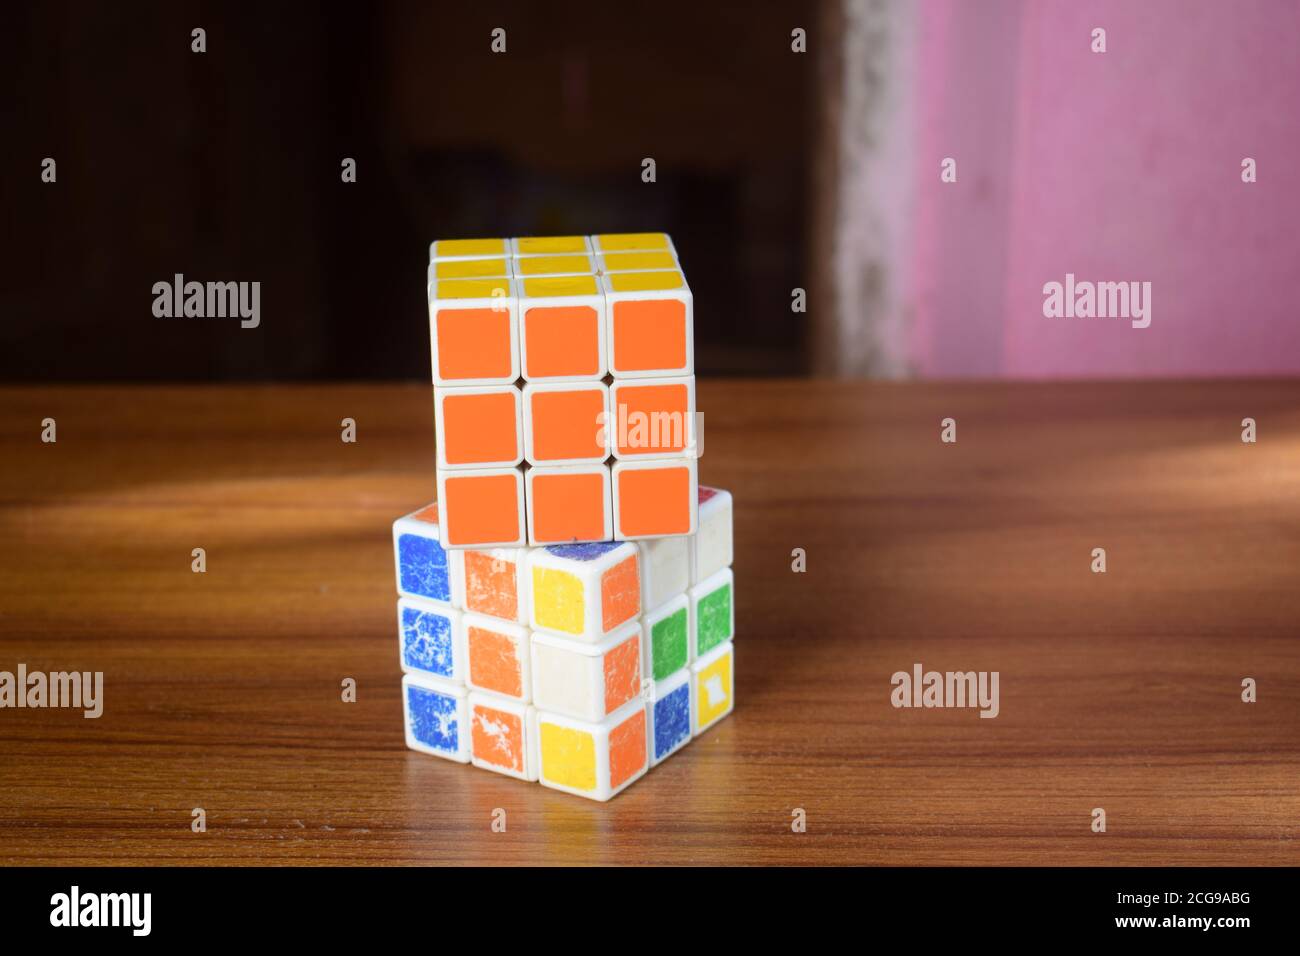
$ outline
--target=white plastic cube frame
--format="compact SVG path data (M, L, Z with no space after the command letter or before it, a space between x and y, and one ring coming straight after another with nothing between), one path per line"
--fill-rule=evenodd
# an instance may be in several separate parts
M526 547L498 548L485 547L460 549L455 551L458 561L460 607L467 613L481 614L494 621L504 621L527 625L529 621L528 602L529 595L527 561L530 549ZM482 598L471 593L470 567L479 555L493 562L506 562L514 566L516 615L511 619L501 618L487 612Z
M465 681L469 689L489 694L493 697L525 704L532 702L532 632L527 627L482 614L467 611L463 613L461 621L465 648ZM520 665L520 678L521 692L517 697L497 687L485 685L475 678L473 646L471 639L471 629L480 629L504 637L514 645L516 657Z
M661 378L694 374L694 334L693 294L684 273L679 270L648 270L644 272L606 273L600 276L600 287L604 294L607 319L607 345L609 373L617 379ZM626 301L644 301L648 300L680 300L684 303L685 364L680 367L652 369L619 369L616 359L615 324L616 304ZM612 286L612 276L646 275L673 272L681 277L681 287L673 289L616 292Z
M631 641L637 642L634 661L631 655L625 659L635 666L636 675L628 675L628 684L635 683L637 689L631 696L632 700L640 700L642 644L643 636L640 622L634 621L613 631L607 638L595 644L566 639L544 632L534 632L532 636L533 668L533 703L542 711L597 723L628 702L617 702L612 710L606 706L607 659L611 653Z
M459 552L451 549L443 541L441 522L432 522L419 517L435 505L430 505L396 520L393 525L393 537L397 590L400 595L422 598L457 607L463 606L463 576ZM407 535L426 540L444 552L447 582L445 590L439 585L436 589L425 586L421 590L403 589L404 578L411 574L417 579L425 579L424 584L432 583L427 580L430 572L438 574L433 568L408 568L404 571L402 538Z
M503 385L514 384L520 377L519 320L519 283L514 277L482 280L436 280L428 287L432 380L435 386ZM439 358L439 337L438 326L440 314L445 310L461 310L466 309L490 309L496 312L503 311L507 314L510 343L510 370L508 374L486 377L449 378L442 374ZM438 298L439 282L456 282L460 281L480 281L504 284L507 294L478 298Z
M524 511L524 497L523 474L519 468L494 468L490 469L439 469L437 475L437 493L440 504L445 541L444 547L451 551L469 549L479 550L503 547L522 547L526 544L527 528ZM511 475L515 482L518 536L510 541L477 541L470 543L453 541L456 531L454 523L454 513L450 513L446 505L449 500L447 493L447 484L456 480L501 475Z
M470 732L470 762L477 767L529 782L537 782L539 757L537 747L537 711L535 707L492 694L471 690L468 696L468 705ZM521 769L517 770L489 759L489 755L479 753L476 744L480 737L486 737L502 750L507 750L509 746L504 729L490 711L496 710L519 719L522 739Z
M519 388L513 385L506 385L434 387L435 429L438 467L451 469L513 467L519 465L524 459L524 431L526 427L523 417L522 396ZM498 460L467 463L451 463L447 461L444 437L446 433L444 407L447 400L479 395L508 394L512 396L514 405L515 441L516 453L512 457Z
M592 539L592 543L605 542L613 538L613 525L610 472L608 466L602 463L589 464L533 466L525 472L526 492L526 505L528 544L532 547L578 543L569 538L550 540L540 539L535 528L534 485L537 479L555 475L572 475L591 474L600 476L602 483L603 523L599 538Z
M640 768L615 788L611 786L610 734L640 712L645 720L645 701L639 696L600 722L585 721L539 710L537 715L539 754L539 783L549 788L603 802L608 800L640 779L649 770L649 746L646 747L645 759ZM548 724L564 729L572 729L591 734L595 741L595 788L590 790L575 788L548 778L546 773L545 752L542 748L543 727Z
M646 694L647 722L647 745L649 761L652 768L678 752L694 739L694 695L695 689L694 674L688 666L662 680L653 681ZM685 732L664 754L657 753L656 727L657 706L660 702L669 699L684 686L688 701L685 719Z
M406 744L411 749L462 763L470 763L470 727L468 717L468 692L463 686L408 672L402 679L402 701ZM446 746L433 746L420 735L432 728L437 735L434 740L446 740ZM436 695L438 705L436 709L425 706L430 700L427 695ZM412 696L413 689L418 703L413 711Z
M607 435L610 452L617 460L628 461L696 457L696 391L694 374L656 378L644 378L614 379L609 388L609 398L607 408ZM644 387L685 387L687 406L684 420L678 423L659 421L651 414L651 420L643 425L650 444L642 450L619 450L620 439L633 436L639 423L630 420L631 415L622 411L622 392ZM683 446L680 450L667 450L657 445L662 437L681 438Z
M698 659L690 668L694 686L691 698L691 715L692 737L697 737L731 714L734 709L735 697L735 667L734 644L728 640ZM730 658L729 677L730 687L717 686L706 674L710 667L723 657ZM704 705L718 693L726 694L726 707L713 715L705 722L701 723Z
M696 584L733 563L733 501L730 492L721 489L700 485L698 491L698 529L694 538L689 541L690 559L690 584Z
M521 398L524 434L523 455L530 465L543 466L604 463L608 458L610 433L609 425L610 404L609 387L600 381L548 380L539 382L529 381L524 385ZM534 425L533 396L553 393L583 391L600 392L604 419L591 422L593 437L599 437L602 433L605 440L603 450L586 457L551 458L539 459L534 446Z
M580 254L593 255L594 251L590 237L585 235L576 235L561 237L546 236L538 237L515 237L507 240L508 254L515 258L538 256ZM551 250L533 251L526 248L526 244L532 239L545 240L551 240L557 238L569 238L581 240L581 249L557 252Z
M594 293L570 295L527 295L525 283L527 279L568 278L582 278L582 275L562 276L531 276L517 280L517 335L519 343L519 374L529 382L581 382L602 380L608 373L608 343L609 325L606 301L598 277L590 276L596 280ZM528 312L532 309L551 309L589 307L595 312L598 343L597 366L589 372L557 375L542 375L529 368L527 353L527 332Z
M681 468L688 472L689 525L679 535L695 535L698 525L698 477L696 460L692 458L673 458L669 459L615 460L611 468L612 488L612 503L614 511L614 539L622 541L635 541L665 536L660 534L642 535L629 533L622 525L619 508L620 479L623 474L640 469Z
M653 610L688 590L691 583L689 557L693 544L692 538L685 536L641 539L636 543L641 552L642 592L642 606L646 609Z
M402 596L397 603L398 641L399 664L403 672L418 674L455 683L464 683L468 674L466 645L461 610L440 603L419 598Z
M629 622L636 621L644 608L640 594L640 552L636 545L626 542L596 542L581 544L539 547L529 550L528 577L530 624L535 631L546 631L571 640L597 643ZM558 627L551 615L553 609L548 601L540 601L537 590L538 572L549 571L565 572L577 578L583 589L583 608L580 631ZM637 562L637 610L625 621L621 621L607 631L603 623L603 576L630 558Z

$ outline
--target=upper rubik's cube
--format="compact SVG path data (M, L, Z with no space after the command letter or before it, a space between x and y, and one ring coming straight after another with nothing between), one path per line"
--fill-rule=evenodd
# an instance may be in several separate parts
M431 244L428 284L438 457L438 485L447 545L454 548L556 544L690 534L696 528L695 406L692 297L671 239L663 232L504 239L438 240Z

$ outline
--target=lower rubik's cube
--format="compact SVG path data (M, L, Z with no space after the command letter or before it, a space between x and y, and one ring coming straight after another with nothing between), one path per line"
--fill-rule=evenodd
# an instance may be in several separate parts
M436 503L394 522L394 539L398 592L398 630L406 740L411 748L597 800L607 800L729 714L734 706L734 619L731 496L723 490L699 488L699 531L694 535L638 541L473 550L444 549Z

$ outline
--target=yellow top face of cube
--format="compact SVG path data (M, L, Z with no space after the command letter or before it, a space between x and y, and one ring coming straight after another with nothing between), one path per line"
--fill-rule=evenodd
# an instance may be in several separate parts
M676 290L684 288L685 284L681 273L676 271L656 271L654 272L632 272L611 274L608 278L611 290L620 293Z
M486 299L496 297L508 296L510 291L509 283L505 278L498 279L442 279L437 282L437 299Z
M598 292L596 277L592 275L578 275L574 276L554 276L523 279L524 295L531 297L548 297L594 295Z
M665 233L626 233L624 234L600 234L595 237L596 243L601 252L623 252L665 250L669 249L668 239Z
M435 278L442 279L494 278L507 276L506 259L474 259L440 260L435 263Z
M507 250L504 238L487 239L439 240L435 243L435 256L439 258L446 257L475 256L503 256Z
M605 271L612 272L653 270L676 269L678 265L670 252L662 251L660 252L642 252L612 253L604 256L603 260Z
M522 255L584 253L586 249L585 236L556 236L554 237L522 237L517 239L517 250Z
M517 267L520 275L528 276L592 273L592 265L589 257L585 255L557 255L553 256L535 256L517 259Z

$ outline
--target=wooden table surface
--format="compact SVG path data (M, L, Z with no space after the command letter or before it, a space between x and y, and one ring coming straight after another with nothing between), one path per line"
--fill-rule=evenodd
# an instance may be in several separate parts
M408 751L401 732L390 521L433 498L432 397L421 386L87 387L0 390L0 669L104 671L105 714L92 721L71 710L0 710L0 863L127 864L447 863L1300 864L1300 382L896 385L775 382L701 382L706 425L701 478L735 493L738 707L733 716L606 805ZM918 662L928 669L999 671L1001 713L892 708L890 675ZM957 419L957 444L939 442L940 419ZM1258 420L1258 444L1240 442L1244 416ZM1090 572L1092 548L1107 549L1108 573ZM1241 702L1242 678L1258 681L1258 703ZM340 442L342 418L357 420L358 442ZM45 417L57 419L57 444L39 441ZM207 573L191 572L192 548L206 548ZM806 549L807 572L791 572L791 549ZM343 678L356 678L358 701L341 701ZM194 807L205 808L208 832L191 832ZM1107 833L1090 830L1095 807L1105 808ZM794 808L806 811L807 833L791 831ZM494 809L506 810L506 832L491 830Z

